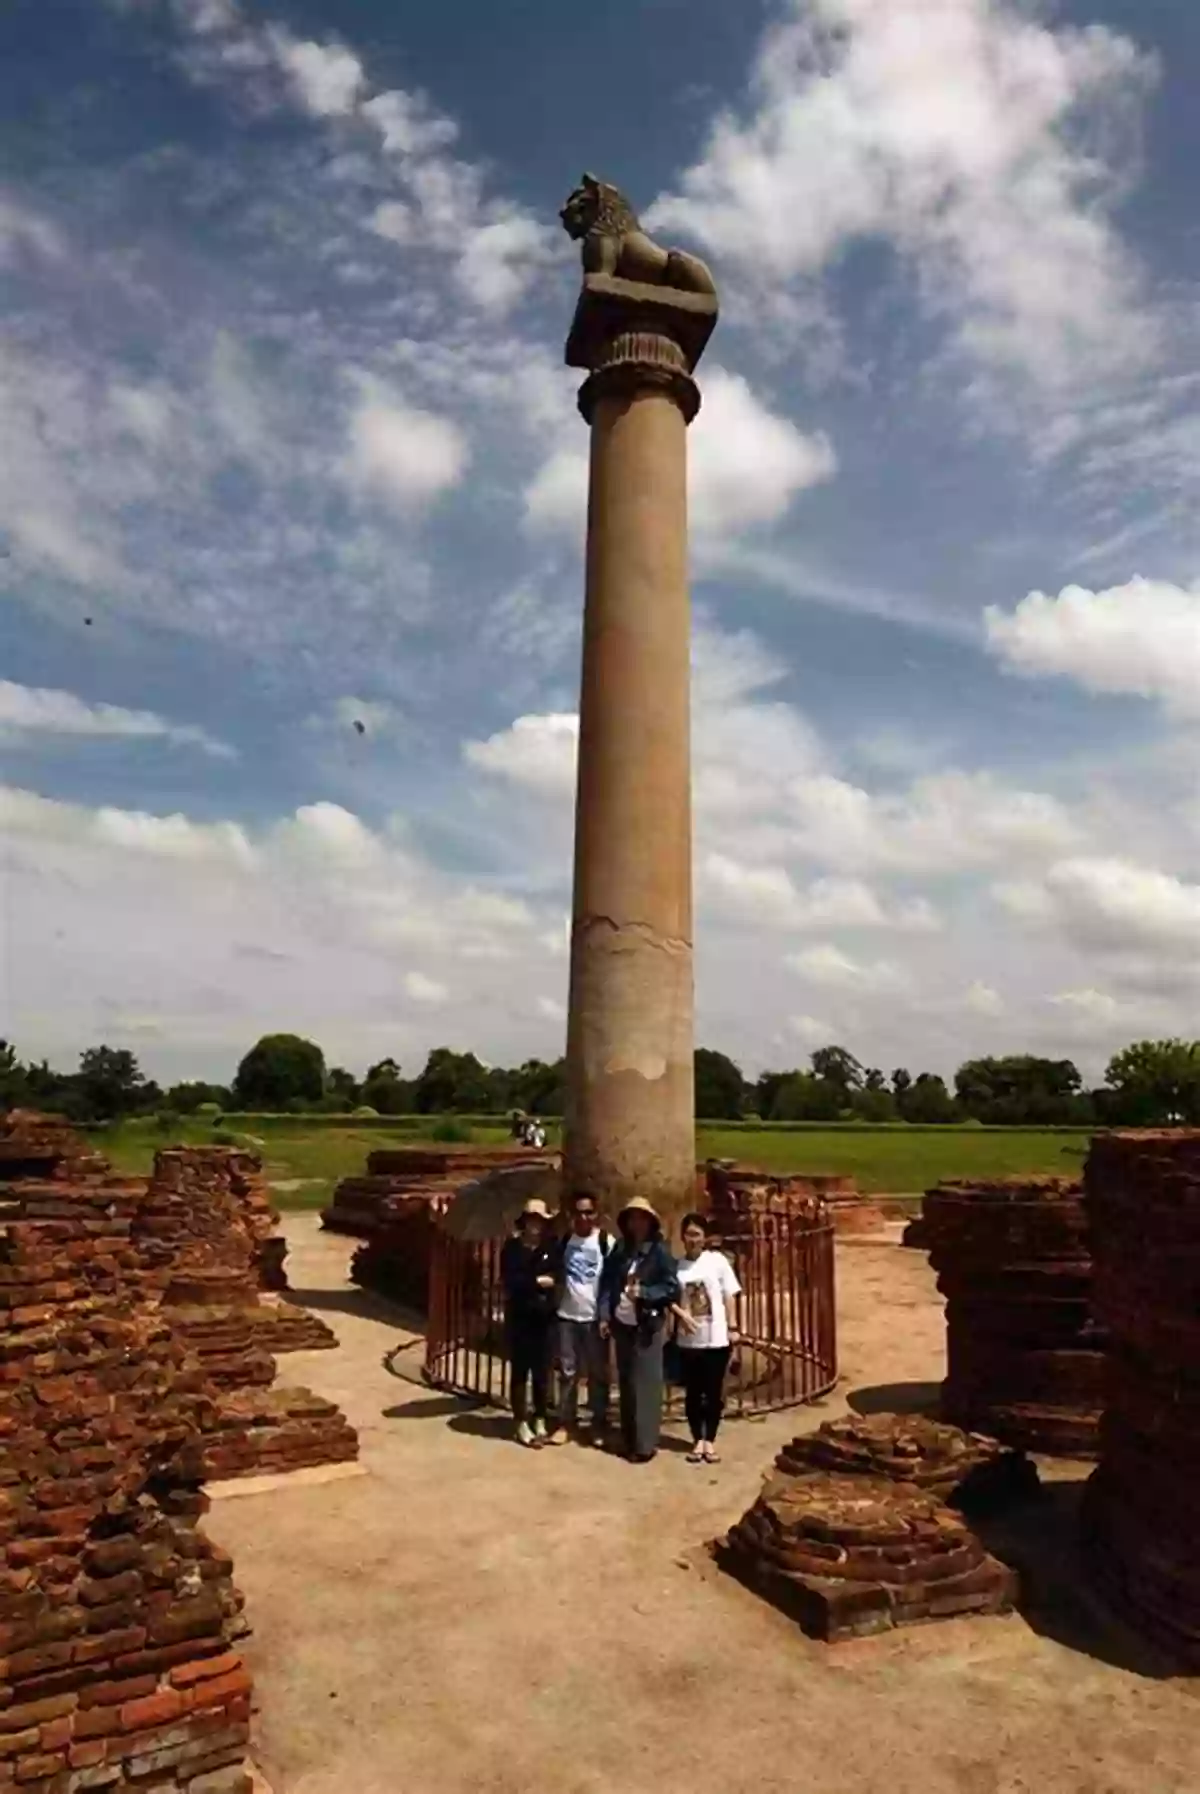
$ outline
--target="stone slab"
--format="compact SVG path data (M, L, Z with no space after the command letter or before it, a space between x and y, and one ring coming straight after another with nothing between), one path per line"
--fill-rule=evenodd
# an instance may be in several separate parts
M272 1493L277 1489L310 1486L342 1481L367 1475L367 1469L360 1461L306 1467L292 1471L206 1483L206 1491L212 1501Z

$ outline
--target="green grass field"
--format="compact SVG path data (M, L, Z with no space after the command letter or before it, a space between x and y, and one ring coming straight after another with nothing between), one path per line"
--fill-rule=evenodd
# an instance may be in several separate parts
M978 1129L721 1127L717 1125L697 1130L697 1158L729 1158L773 1172L828 1172L853 1175L864 1192L910 1193L922 1191L943 1178L1046 1172L1077 1176L1089 1143L1086 1132ZM337 1179L364 1170L369 1151L429 1139L435 1123L427 1119L397 1127L309 1126L299 1117L294 1123L274 1119L258 1133L251 1125L218 1127L217 1135L260 1152L270 1179L297 1187L276 1191L280 1208L309 1209L324 1206ZM138 1121L95 1132L95 1143L123 1173L143 1175L149 1171L155 1150L164 1145L212 1143L215 1133L210 1123L187 1121L163 1134L154 1121ZM503 1144L508 1138L507 1126L473 1123L469 1132L477 1144Z

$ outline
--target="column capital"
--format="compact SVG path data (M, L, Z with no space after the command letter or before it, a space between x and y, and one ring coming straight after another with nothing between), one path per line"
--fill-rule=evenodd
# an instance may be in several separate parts
M699 410L700 396L693 374L718 318L716 295L636 282L602 274L586 274L566 347L566 365L589 371L579 395L580 411L590 423L598 399L611 394L628 396L654 389L665 391L675 400L689 423Z

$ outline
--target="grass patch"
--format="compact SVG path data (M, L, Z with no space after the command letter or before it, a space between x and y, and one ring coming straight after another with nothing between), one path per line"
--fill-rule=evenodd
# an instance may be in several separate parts
M697 1159L725 1157L775 1173L828 1172L853 1175L864 1192L919 1192L944 1178L1047 1172L1078 1176L1088 1145L1087 1132L981 1129L834 1128L777 1129L770 1126L724 1128L718 1124L697 1130ZM331 1126L324 1117L315 1128L303 1117L285 1125L281 1117L259 1133L250 1121L242 1128L224 1116L215 1129L210 1119L187 1118L164 1133L151 1117L92 1132L94 1144L125 1175L147 1175L157 1149L174 1144L212 1144L216 1133L261 1154L270 1181L295 1186L275 1191L278 1206L289 1211L322 1208L339 1178L364 1171L369 1151L437 1138L446 1118L402 1117L389 1129L377 1124ZM480 1145L501 1145L509 1139L508 1125L498 1118L493 1122L471 1121L469 1139ZM557 1129L550 1129L548 1144L557 1145Z
M727 1157L775 1173L827 1172L854 1176L863 1192L921 1192L943 1179L1045 1173L1077 1177L1088 1149L1088 1134L1025 1130L980 1130L951 1127L939 1130L881 1128L878 1132L833 1129L798 1132L713 1128L698 1130L698 1158Z

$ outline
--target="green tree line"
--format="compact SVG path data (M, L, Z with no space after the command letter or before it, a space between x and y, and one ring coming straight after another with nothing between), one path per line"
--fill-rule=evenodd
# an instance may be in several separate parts
M696 1113L702 1120L840 1121L1043 1126L1200 1125L1200 1042L1171 1039L1133 1043L1111 1058L1102 1087L1087 1089L1074 1062L1024 1055L971 1059L958 1068L951 1089L939 1074L865 1067L844 1048L833 1044L813 1051L808 1066L767 1072L750 1081L728 1055L703 1047L695 1053ZM342 1067L328 1067L318 1044L287 1033L260 1038L243 1057L230 1086L188 1080L165 1089L144 1075L132 1051L101 1045L85 1050L73 1074L19 1059L14 1045L0 1040L0 1111L23 1106L61 1113L80 1122L106 1121L144 1113L244 1110L298 1113L505 1114L515 1109L552 1118L563 1114L565 1061L528 1060L516 1068L487 1066L473 1054L435 1047L420 1070L408 1077L394 1058L380 1060L360 1079Z

